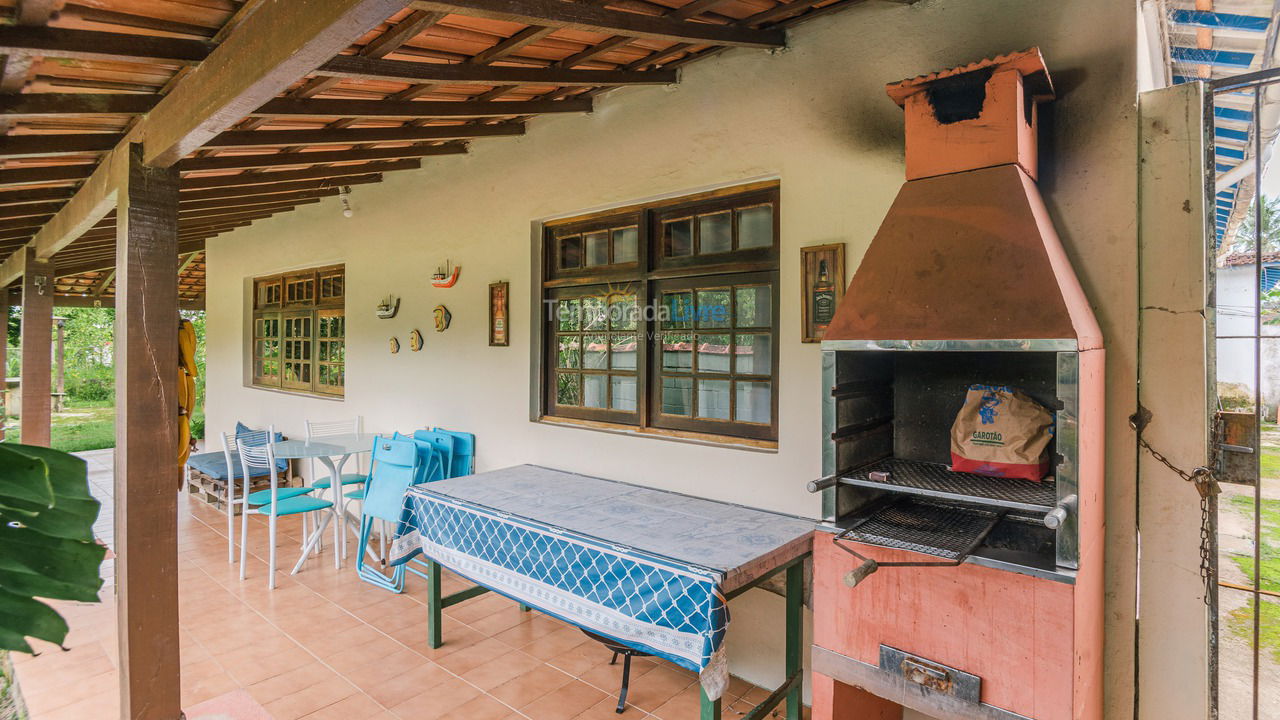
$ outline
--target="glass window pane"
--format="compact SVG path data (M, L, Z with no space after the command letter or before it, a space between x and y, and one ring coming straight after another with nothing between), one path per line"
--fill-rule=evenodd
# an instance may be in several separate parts
M557 373L557 396L556 403L562 405L580 405L580 389L581 375L574 373Z
M770 247L773 243L773 210L771 205L763 205L738 210L738 245L739 249L762 247Z
M587 297L582 299L583 330L602 330L607 327L608 313L604 298L600 297Z
M732 223L730 213L727 211L720 213L699 216L699 254L707 254L728 252L732 250Z
M580 329L580 320L581 304L578 299L572 299L570 300L561 300L556 303L556 316L558 329L562 331L574 331Z
M615 375L610 377L612 397L611 402L612 409L635 413L637 407L636 386L636 378L632 376L623 376Z
M582 254L581 241L580 236L573 236L560 239L560 244L559 267L563 269L569 269L581 267Z
M607 398L608 380L607 375L599 374L584 374L582 378L583 406L593 408L608 408L608 396Z
M611 367L615 369L627 369L634 370L637 366L637 339L635 335L611 335Z
M613 263L624 263L635 262L637 258L637 228L630 227L612 230L613 252Z
M598 232L584 235L585 253L585 266L592 266L605 265L609 263L609 237L607 232Z
M741 422L748 422L766 424L770 423L772 414L771 399L771 384L767 382L735 382L736 403L734 420Z
M683 292L663 293L663 305L660 319L664 327L671 328L691 328L693 324L693 307L692 292Z
M726 380L698 380L698 417L728 420L730 411L730 382Z
M579 368L581 364L580 341L579 336L573 335L567 336L559 336L557 356L557 367L566 368Z
M692 370L692 335L688 333L665 333L662 337L662 369L669 371L682 371L686 372Z
M661 411L666 414L687 416L692 414L692 391L693 379L689 377L662 377L662 406Z
M696 321L699 328L717 328L730 326L730 292L726 289L719 289L715 290L697 290L697 297Z
M697 335L697 368L699 372L708 373L730 373L730 335Z
M741 334L736 336L735 356L736 366L734 372L740 374L750 374L767 375L771 372L772 350L771 336L764 334L755 334L745 335Z
M663 243L664 255L668 257L678 257L691 255L693 250L692 235L692 217L663 223Z
M636 297L632 295L615 295L610 298L609 315L609 325L612 330L634 330L637 325L637 312Z
M735 289L736 313L736 326L741 327L771 327L771 288L767 285L739 287Z
M583 367L587 369L606 369L608 361L608 348L607 335L584 335L582 351L583 359Z

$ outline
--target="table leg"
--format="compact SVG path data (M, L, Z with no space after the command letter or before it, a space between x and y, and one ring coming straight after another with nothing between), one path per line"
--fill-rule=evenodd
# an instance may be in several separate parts
M428 568L428 634L429 645L433 650L442 646L442 594L441 590L442 574L442 569L439 563L428 560L427 564Z
M329 471L331 479L330 490L333 495L333 505L332 509L334 526L334 563L335 569L341 569L341 544L343 528L345 521L341 513L342 486L340 481L341 477L338 466L334 464L332 458L322 456L318 458Z
M786 609L785 670L787 679L795 676L802 671L804 568L804 562L797 562L786 569ZM786 720L801 720L803 677L789 691L786 698Z
M720 720L722 712L722 699L710 700L705 691L701 686L699 690L701 702L700 720Z

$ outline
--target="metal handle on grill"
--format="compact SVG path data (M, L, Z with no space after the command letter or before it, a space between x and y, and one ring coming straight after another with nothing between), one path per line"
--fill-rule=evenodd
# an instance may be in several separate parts
M855 587L867 577L875 572L879 569L879 565L874 559L864 558L864 562L860 565L847 573L844 577L844 583L850 588Z
M1058 529L1067 519L1070 513L1074 513L1078 504L1078 496L1074 494L1067 496L1060 501L1054 509L1045 515L1043 522L1046 527L1052 530Z
M806 488L811 493L816 493L833 486L837 484L838 480L838 476L832 475L808 482Z

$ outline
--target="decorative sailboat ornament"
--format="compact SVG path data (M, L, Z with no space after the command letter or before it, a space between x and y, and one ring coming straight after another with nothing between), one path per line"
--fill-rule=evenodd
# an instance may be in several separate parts
M376 310L376 314L379 319L389 319L395 317L398 311L400 304L400 300L399 296L389 295L378 304Z
M458 279L460 271L460 266L452 266L447 260L444 268L438 267L436 272L431 279L431 283L434 287L443 288L449 288L454 286Z

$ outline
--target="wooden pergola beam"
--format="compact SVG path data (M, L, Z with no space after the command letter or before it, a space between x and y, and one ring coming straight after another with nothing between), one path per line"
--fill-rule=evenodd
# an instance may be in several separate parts
M522 135L525 130L524 124L519 122L505 122L489 125L410 126L389 128L230 131L219 134L207 143L205 147L222 149L252 147L298 146L337 144L343 145L393 142L415 142L435 140L447 140ZM190 166L179 165L185 170Z
M97 60L144 60L185 64L199 63L209 55L214 46L204 41L146 35L43 27L0 26L0 54L31 53L61 58Z
M194 190L185 187L181 188L180 203L211 200L240 198L254 196L273 197L279 194L329 189L335 189L341 186L369 184L380 182L383 176L379 173L356 175L289 182L280 182L263 185L236 186L232 187Z
M0 207L4 207L23 204L42 202L53 200L65 200L71 197L75 192L70 188L64 187L48 187L46 188L34 188L22 190L16 190L0 191Z
M9 120L16 120L47 117L91 117L99 115L135 115L150 112L158 103L160 96L137 94L105 94L24 93L9 95L0 95L0 117Z
M109 297L97 296L55 295L53 303L55 308L60 307L76 308L80 307L113 308L118 304L115 295ZM206 306L203 298L193 300L179 299L177 305L179 310L204 310Z
M158 104L142 127L147 164L167 166L205 145L213 137L269 101L302 76L307 75L405 6L404 0L295 0L285 3L264 3Z
M387 148L308 152L295 152L191 158L182 161L177 165L182 172L255 169L380 160L398 160L402 162L419 163L415 158L446 155L465 154L467 150L466 144L453 143L433 146L416 145ZM359 166L325 168L325 170L340 171L353 170L365 167ZM263 176L262 182L269 182L280 172L256 174ZM406 165L397 169L408 169Z
M258 4L213 50L192 59L200 64L187 73L132 129L120 145L107 155L72 199L31 241L39 258L51 258L111 211L131 162L128 147L132 143L142 143L141 164L150 167L170 167L331 58L405 7L405 0L296 0ZM66 40L66 33L49 35L48 28L24 29L0 28L0 52L7 41L36 45L35 36ZM103 38L101 47L87 48L97 58L109 43L146 45L152 37L127 35L128 42L120 43L120 38ZM7 260L0 268L0 287L17 279ZM93 44L83 30L74 36L83 44ZM194 42L207 49L208 44L181 39L189 53ZM174 39L164 39L169 50L179 47Z
M379 58L395 51L429 27L437 22L443 17L443 13L416 10L404 19L367 43L360 51L361 56L373 58ZM318 72L328 75L332 75L323 69Z
M596 86L605 85L646 85L671 84L678 81L678 72L673 70L637 71L593 70L491 66L468 63L433 63L375 59L346 55L335 57L316 71L334 77L414 83L504 85Z
M456 13L475 17L540 26L553 25L568 29L654 39L666 42L690 41L711 45L772 48L785 46L785 32L781 30L762 30L706 23L681 21L604 8L581 3L568 3L557 0L452 0L448 2L429 0L414 0L412 6L419 10Z
M251 113L251 117L354 118L390 118L394 119L499 117L559 113L583 113L592 111L592 99L573 99L549 101L403 101L381 100L303 99L278 98L269 102ZM262 131L272 134L280 131Z
M93 173L94 165L64 165L20 168L0 169L0 186L12 186L64 182L73 182L85 179Z
M249 210L258 206L271 207L280 206L285 203L297 204L297 201L319 199L338 195L341 191L336 186L297 192L204 200L184 201L180 203L180 217L187 217L182 213L209 210Z
M421 168L421 162L414 159L398 160L331 167L317 167L298 170L290 170L259 173L216 176L187 177L183 179L180 189L185 192L206 189L224 188L250 186L264 188L277 184L299 181L327 179L339 184L344 177ZM4 195L0 193L0 205L4 205ZM466 152L464 147L458 152Z
M78 134L49 134L9 135L0 137L0 157L46 157L111 151L125 137L121 133L80 133ZM19 95L16 97L39 97L39 95Z

